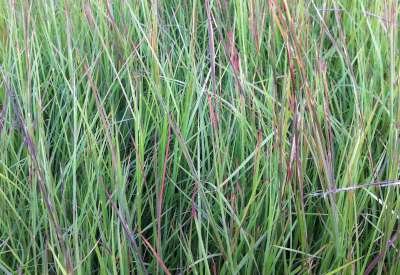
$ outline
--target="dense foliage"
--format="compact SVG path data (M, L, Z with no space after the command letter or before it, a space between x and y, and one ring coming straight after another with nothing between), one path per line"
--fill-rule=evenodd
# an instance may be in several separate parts
M368 1L360 0L101 0L0 0L0 273L41 274L290 274L325 274L400 273L398 254L399 215L400 113L399 2L395 0Z

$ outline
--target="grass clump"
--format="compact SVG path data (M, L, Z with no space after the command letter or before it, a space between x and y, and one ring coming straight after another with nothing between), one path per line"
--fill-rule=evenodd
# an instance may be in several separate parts
M0 1L0 271L6 274L191 274L325 274L399 273L398 254L399 215L400 114L399 1L327 0L300 1L274 0L194 0L190 1L64 0L6 1Z

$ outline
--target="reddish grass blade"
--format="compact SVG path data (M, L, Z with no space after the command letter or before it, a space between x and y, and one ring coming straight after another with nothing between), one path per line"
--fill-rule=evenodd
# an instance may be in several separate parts
M369 264L365 272L364 271L364 275L369 275L379 263L380 262L382 261L386 253L390 247L394 246L394 244L398 238L400 232L400 228L399 226L397 230L395 233L389 240L387 243L387 246L383 248L383 249Z
M216 94L216 74L215 55L214 34L212 22L212 18L211 11L210 2L209 0L205 0L205 2L207 17L208 32L209 38L209 48L208 46L211 66L212 91L212 95L215 96ZM214 129L217 129L218 121L213 102L211 97L208 93L208 101L210 112L210 118Z
M155 257L158 263L163 270L167 275L171 275L171 273L160 256L148 241L142 234L139 234L142 239L144 243L150 250Z
M126 220L121 212L115 203L112 198L112 194L111 193L107 191L106 194L111 205L111 206L117 214L119 220L123 227L124 231L134 250L139 260L143 270L145 274L149 274L145 266L142 255L141 254L140 249L137 243L136 242L136 238L134 233L130 228Z
M83 10L86 18L90 26L93 27L95 25L95 21L91 7L89 2L85 2Z

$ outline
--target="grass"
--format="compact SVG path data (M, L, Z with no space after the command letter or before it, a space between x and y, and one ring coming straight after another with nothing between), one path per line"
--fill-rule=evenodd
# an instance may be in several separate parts
M65 0L3 0L0 6L0 273L13 274L340 274L400 273L399 242L400 113L399 2L395 0L373 1L353 0L267 0L193 0L189 1Z

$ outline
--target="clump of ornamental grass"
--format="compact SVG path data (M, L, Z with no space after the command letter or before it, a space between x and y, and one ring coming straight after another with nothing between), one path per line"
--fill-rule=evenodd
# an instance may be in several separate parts
M395 0L375 1L317 0L309 1L267 0L194 0L190 1L66 0L0 1L0 273L11 274L325 274L399 273L398 255L399 217L400 128L399 3Z

